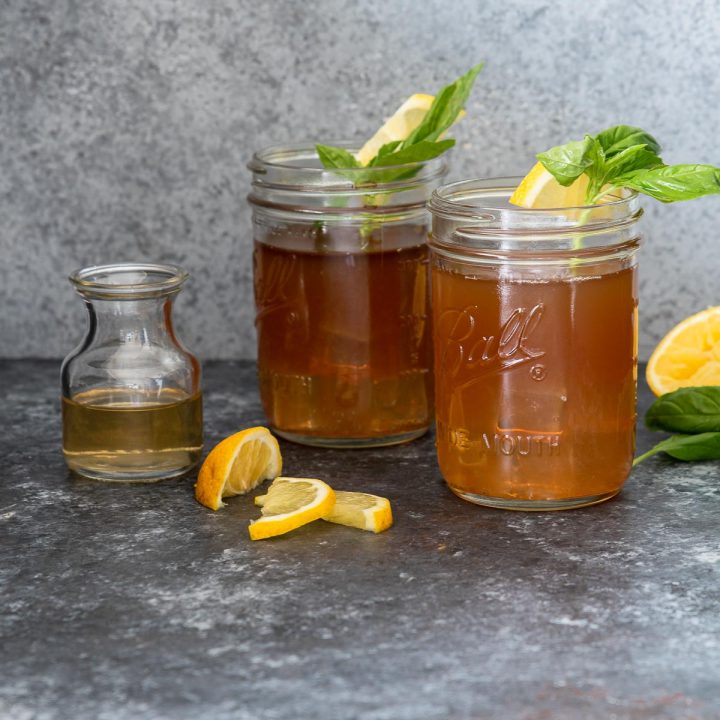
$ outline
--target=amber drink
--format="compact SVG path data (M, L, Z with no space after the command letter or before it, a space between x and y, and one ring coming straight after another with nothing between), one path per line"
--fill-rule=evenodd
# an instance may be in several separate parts
M254 267L259 386L264 409L275 432L300 443L338 447L357 447L392 444L416 438L427 430L432 417L432 387L427 234L430 226L425 202L446 171L440 160L410 166L404 178L356 187L351 171L335 172L321 169L312 148L271 148L256 155L250 166L253 172Z
M438 190L433 198L432 287L436 384L437 451L441 470L450 488L463 498L483 505L522 510L562 509L601 502L617 494L630 472L634 451L637 345L637 296L636 253L639 241L636 225L641 213L633 194L595 207L558 210L523 210L506 203L514 188L507 180L460 182Z

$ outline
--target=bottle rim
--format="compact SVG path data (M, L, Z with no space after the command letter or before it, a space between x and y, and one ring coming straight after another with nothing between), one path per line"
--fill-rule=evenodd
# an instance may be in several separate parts
M136 299L160 296L178 292L189 276L187 272L175 265L151 263L136 263L132 262L90 266L74 270L68 278L78 293L91 297L117 299Z

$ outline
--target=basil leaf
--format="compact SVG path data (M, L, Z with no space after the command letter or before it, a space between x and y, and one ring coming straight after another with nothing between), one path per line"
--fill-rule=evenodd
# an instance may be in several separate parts
M395 151L402 143L402 141L392 141L385 144L380 148L378 152L377 157L381 157L385 155L389 154Z
M585 140L589 146L586 154L590 164L585 172L589 181L585 199L588 204L592 203L594 199L601 191L606 182L606 156L601 144L597 139L586 135Z
M447 139L436 142L423 141L381 156L381 155L376 156L370 163L368 167L374 167L379 166L384 167L426 161L442 154L455 144L455 139Z
M713 386L682 388L663 395L655 400L648 410L645 416L645 424L649 429L683 433L720 432L720 387Z
M601 145L607 158L610 158L616 154L630 147L637 145L645 145L652 152L659 154L661 148L659 144L653 136L639 128L625 125L619 125L607 129L599 133L596 138Z
M607 162L605 168L605 182L607 183L622 175L641 169L649 169L663 166L663 161L654 151L649 149L643 145L636 145L627 148L613 155Z
M693 164L666 166L659 155L660 147L654 137L639 128L625 125L620 125L604 130L595 137L587 136L582 140L555 147L537 156L539 160L561 185L569 186L584 174L589 178L585 201L591 205L616 188L629 188L664 202L688 200L711 194L720 194L720 168L709 165Z
M353 154L344 148L337 147L320 144L316 144L316 150L322 163L325 168L340 168L345 169L359 167L361 166Z
M642 169L616 178L613 183L618 186L631 188L666 203L697 198L706 195L720 193L720 169L710 165L690 164L666 166L648 169Z
M420 166L398 169L392 166L418 163L429 160L442 154L455 144L455 139L447 139L437 142L422 142L412 146L382 155L378 154L355 178L355 186L386 183L412 178L420 170Z
M441 135L456 121L468 98L476 78L484 65L478 64L454 82L442 89L434 99L432 104L419 126L403 141L394 141L384 144L373 159L368 164L366 171L352 174L340 173L353 180L356 186L388 182L409 178L417 172L420 168L382 171L381 168L422 162L438 156L454 145L455 141L451 139L440 140ZM343 170L362 167L353 154L342 148L318 144L316 148L320 160L325 168ZM380 168L373 171L369 168Z
M547 151L538 154L537 158L562 186L569 186L583 174L593 163L592 155L594 148L593 139L587 135L582 141L573 141L566 144L554 147Z
M585 173L590 177L585 201L589 204L593 204L604 191L617 186L615 179L619 176L641 169L658 167L663 165L661 158L654 152L643 145L637 145L626 148L607 159L601 144L595 137L594 142L593 163Z
M699 461L720 459L720 432L708 432L692 435L676 435L663 442L667 443L661 450L674 458L685 461Z
M418 127L403 141L401 146L403 149L423 141L436 141L457 120L458 116L465 106L477 76L483 67L483 62L471 68L468 72L449 85L442 89L435 97L433 103Z
M633 462L633 467L645 459L660 452L664 452L676 459L688 462L720 459L720 432L706 432L692 435L675 435L660 442L650 450L636 458Z

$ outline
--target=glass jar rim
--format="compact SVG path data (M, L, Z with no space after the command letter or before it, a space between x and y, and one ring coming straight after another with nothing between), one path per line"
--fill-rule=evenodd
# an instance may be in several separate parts
M485 225L489 234L496 234L500 228L503 234L549 232L553 234L577 231L582 228L586 230L596 230L636 221L642 215L637 192L622 189L623 196L597 204L552 208L530 208L508 205L507 200L523 178L510 176L493 178L478 178L446 184L434 190L428 205L432 214L450 220L470 222L475 232L483 234ZM553 221L561 217L565 222L561 225ZM486 202L467 202L470 198ZM500 220L501 228L492 222Z
M71 273L68 278L78 293L92 297L115 299L137 299L161 296L177 292L188 278L189 274L178 266L166 264L148 263L118 263L90 266L78 269Z
M299 143L267 146L255 152L246 167L255 175L254 182L258 182L265 186L279 188L315 189L325 191L335 188L345 191L355 185L354 177L361 177L363 173L375 171L380 172L385 170L417 172L413 177L386 182L368 183L374 188L391 188L415 182L425 183L446 174L448 165L445 157L441 156L428 160L395 165L384 166L334 169L324 168L319 162L314 142L308 141ZM358 144L351 141L342 140L329 143L354 153L359 150Z

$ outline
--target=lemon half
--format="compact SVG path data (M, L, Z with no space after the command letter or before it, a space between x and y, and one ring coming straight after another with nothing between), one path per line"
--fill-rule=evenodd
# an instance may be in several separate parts
M674 327L659 343L649 359L646 371L646 379L652 391L658 396L685 387L720 385L720 305L702 311L687 318Z

